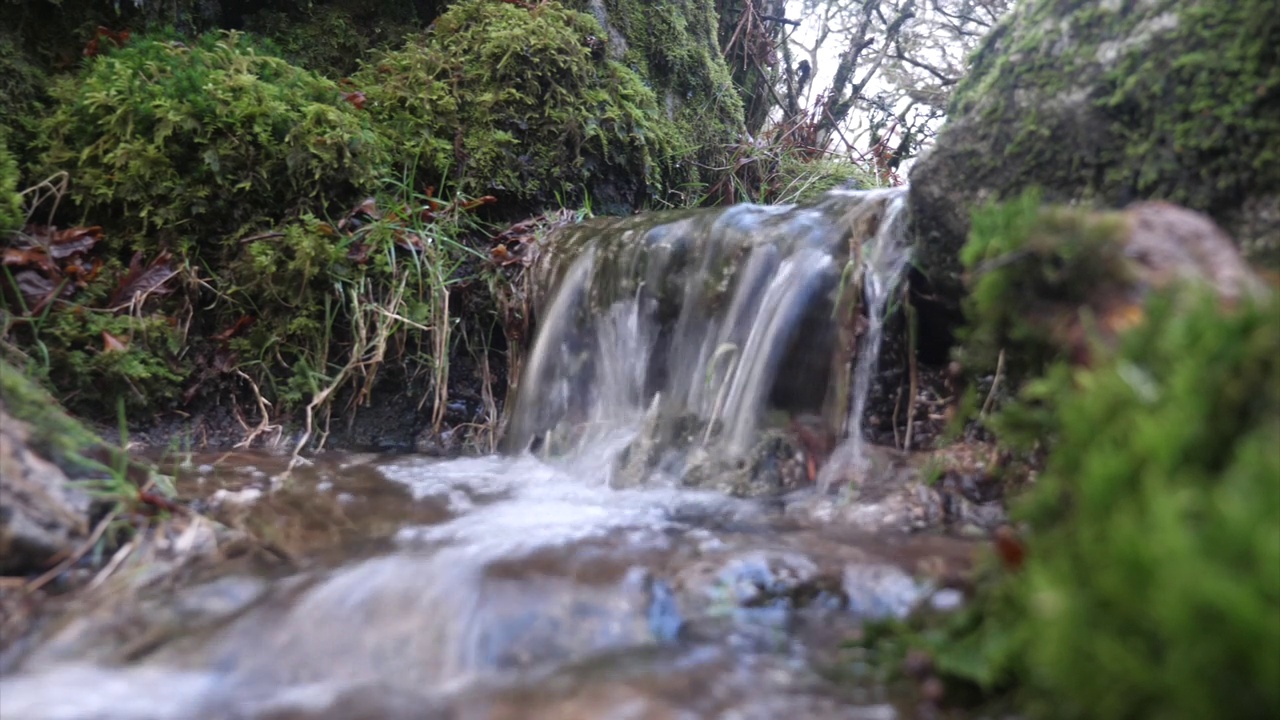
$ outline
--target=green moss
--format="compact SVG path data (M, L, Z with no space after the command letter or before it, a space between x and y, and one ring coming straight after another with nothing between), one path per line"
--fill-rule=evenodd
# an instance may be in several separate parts
M776 171L766 184L767 196L765 202L785 202L807 203L818 199L822 194L837 188L866 189L875 187L879 184L871 173L854 163L840 158L809 159L794 153L785 153L777 160Z
M1045 469L1012 504L1012 517L1025 531L1025 563L989 573L970 607L955 617L918 620L914 627L894 629L882 644L900 658L904 643L928 650L939 673L953 683L991 693L1013 692L1026 716L1047 718L1268 717L1280 712L1280 613L1280 452L1280 302L1273 296L1250 298L1228 309L1210 287L1182 283L1149 294L1140 320L1107 343L1093 343L1085 366L1067 358L1054 319L1082 322L1105 312L1097 301L1131 286L1118 237L1118 215L1042 207L1036 194L976 213L963 259L974 274L964 357L989 362L996 348L1005 347L1017 395L992 421L1002 444L1047 446Z
M0 358L0 398L10 416L29 424L33 431L30 440L31 449L41 456L49 459L61 468L73 479L101 476L103 462L110 451L105 443L82 424L65 413L54 398L37 383L4 360Z
M289 62L334 79L344 78L357 70L360 60L374 50L401 43L406 35L424 26L411 2L383 2L373 5L352 1L329 4L290 3L286 6L263 10L249 16L243 25L246 31L268 39L274 49Z
M1206 292L1193 302L1163 296L1151 305L1149 321L1126 337L1114 360L1092 371L1082 371L1058 387L1057 442L1043 477L1018 513L1033 527L1025 574L1017 580L1026 614L1025 674L1029 690L1047 713L1057 717L1267 717L1280 712L1280 613L1280 456L1274 443L1280 435L1280 303L1252 304L1224 315L1216 298Z
M48 356L47 380L59 393L65 404L87 417L110 418L117 412L117 399L124 399L126 410L132 413L171 407L180 394L181 384L189 370L179 361L183 348L181 335L175 327L176 321L155 310L142 316L123 315L80 307L65 308L49 316L39 333L42 352ZM124 349L110 349L105 334L122 343Z
M240 33L207 34L189 44L139 38L123 49L92 59L82 74L59 81L53 89L57 109L41 123L46 167L71 171L73 194L82 211L96 222L118 229L121 241L133 233L146 234L139 246L175 238L190 246L202 238L215 238L255 220L282 218L301 209L318 209L349 200L378 176L385 156L381 142L365 115L344 100L334 83L257 51Z
M678 172L673 181L684 186L689 198L701 198L701 189L716 182L730 166L729 158L745 133L744 109L717 40L718 20L714 3L707 0L605 0L580 4L593 10L611 31L609 52L637 71L654 90L666 116L676 124L680 138L672 158Z
M909 646L928 652L953 691L947 696L1016 699L1020 716L1070 719L1270 717L1280 711L1280 613L1280 456L1274 443L1280 435L1280 303L1272 299L1225 311L1212 293L1184 286L1180 295L1163 291L1150 302L1148 320L1126 335L1115 352L1086 370L1056 364L1039 382L1055 398L1041 431L1053 440L1046 468L1028 492L1014 503L1013 517L1025 526L1025 562L1019 570L991 568L972 603L957 616L916 618L910 626L882 628L872 644L885 660L901 659Z
M1124 257L1125 220L1117 213L1093 213L1071 208L1042 206L1040 193L1032 189L1009 203L989 204L973 214L969 241L961 253L972 290L963 303L969 325L961 332L961 359L972 372L993 372L1002 349L1008 359L1007 368L1015 380L1044 372L1049 362L1064 355L1061 333L1065 324L1087 322L1105 310L1097 303L1121 295L1132 281Z
M19 173L16 160L8 149L6 141L6 132L0 127L0 239L21 228L26 218L22 199L18 192L19 188Z
M33 137L35 124L42 111L48 82L46 75L32 60L13 36L0 30L0 134L7 134L8 149L17 157L20 166L25 164L27 147Z
M604 34L593 18L551 2L530 10L512 4L464 0L442 15L427 34L414 38L403 48L372 60L352 80L368 97L368 108L395 141L397 154L428 183L446 182L466 195L496 194L505 199L546 203L559 194L568 203L586 186L597 205L634 205L664 186L664 161L672 151L673 127L657 113L654 97L634 73L593 51L591 40Z

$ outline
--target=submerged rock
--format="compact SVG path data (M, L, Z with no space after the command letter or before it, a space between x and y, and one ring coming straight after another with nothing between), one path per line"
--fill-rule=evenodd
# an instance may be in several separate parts
M1050 0L1023 3L987 38L955 97L934 151L915 166L911 176L911 231L918 243L917 259L935 284L957 298L960 285L959 249L967 237L970 212L984 201L1007 198L1035 185L1044 189L1046 200L1118 207L1139 199L1166 199L1209 214L1235 237L1247 258L1274 266L1280 262L1280 54L1280 25L1272 2L1203 3L1179 0L1095 4Z

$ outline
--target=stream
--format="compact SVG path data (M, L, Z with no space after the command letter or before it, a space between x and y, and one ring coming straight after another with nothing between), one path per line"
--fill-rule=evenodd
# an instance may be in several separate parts
M0 717L41 719L596 718L908 718L928 716L913 695L891 691L856 641L866 620L903 616L917 607L952 609L963 599L947 582L969 570L980 542L939 531L939 497L921 478L918 457L864 443L861 431L887 300L907 258L892 245L901 192L834 194L816 208L732 208L593 228L594 239L547 261L537 344L529 357L502 454L458 459L324 452L286 474L289 458L260 451L160 457L201 513L267 541L272 552L235 552L203 521L135 540L111 571L53 611L30 643L9 650L0 662ZM841 291L860 277L869 329L841 380L839 330L812 331L842 306ZM786 430L798 417L823 418L839 443L818 449ZM165 560L204 545L216 546L219 562L196 564ZM646 253L609 253L611 238Z

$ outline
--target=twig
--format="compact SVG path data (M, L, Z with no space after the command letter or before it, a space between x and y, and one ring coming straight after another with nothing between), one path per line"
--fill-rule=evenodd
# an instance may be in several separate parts
M94 546L117 516L120 511L117 506L101 520L87 539L70 555L54 567L26 585L26 592L31 593L38 590L64 572L77 562Z
M238 443L233 447L240 448L249 448L257 437L274 429L278 432L282 427L270 423L269 407L270 403L263 397L257 384L242 370L236 369L235 373L249 383L254 392L261 416L261 420L256 427L251 430L243 419L238 408L235 409L238 421L248 434Z
M265 232L246 237L239 240L240 244L248 244L260 240L275 239L285 237L285 233L279 232Z
M907 424L903 448L904 452L910 452L912 444L914 419L916 409L919 380L917 358L917 328L915 308L910 299L910 284L909 279L904 285L904 291L908 339L908 348L909 390L907 414Z
M108 563L94 578L85 589L91 590L101 585L115 572L128 556L132 554L135 548L135 543L131 541L123 546L116 552Z
M989 413L994 403L1003 373L1005 361L1005 353L1003 349L999 352L997 363L997 367L991 388L980 412L980 417L985 418Z

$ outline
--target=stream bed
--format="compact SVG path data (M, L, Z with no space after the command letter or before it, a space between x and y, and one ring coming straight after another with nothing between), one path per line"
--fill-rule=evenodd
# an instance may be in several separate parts
M851 644L863 620L903 614L925 602L947 608L961 599L941 581L968 568L977 545L969 541L923 533L867 532L848 522L849 512L876 513L893 505L822 496L808 489L769 499L744 499L672 486L609 488L610 446L554 464L528 456L451 459L330 453L282 477L288 458L260 453L184 457L177 485L210 515L271 542L275 556L227 558L198 569L159 571L159 564L120 562L110 577L59 607L0 680L0 716L7 718L258 718L916 718L915 700L894 697Z

